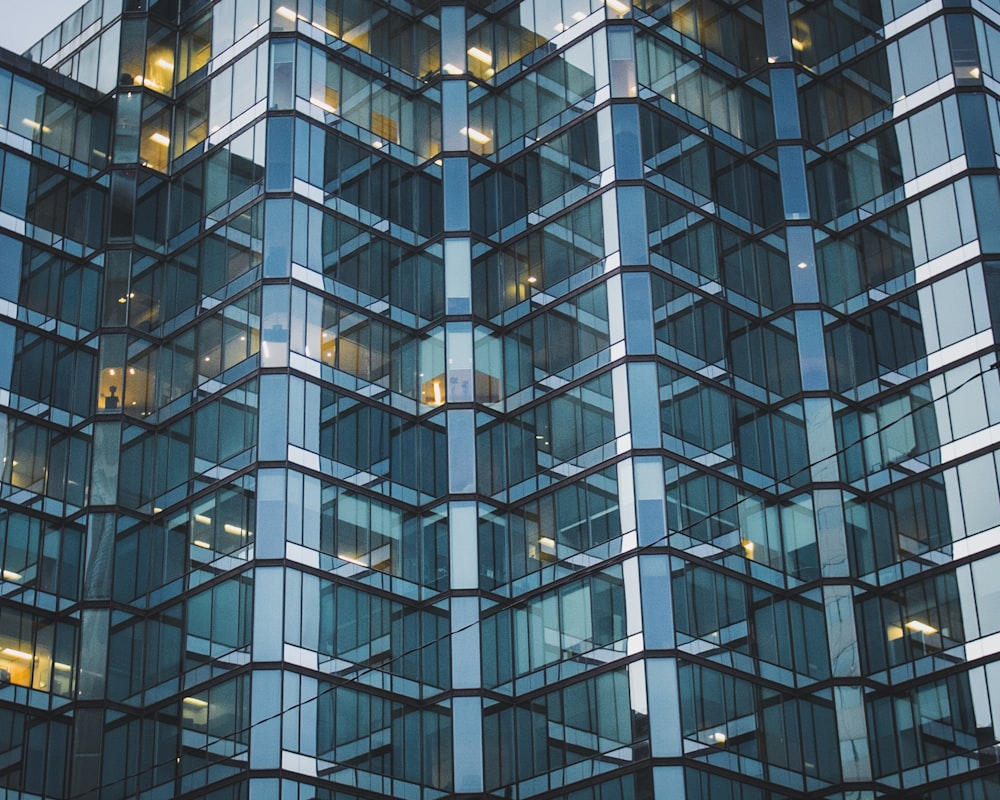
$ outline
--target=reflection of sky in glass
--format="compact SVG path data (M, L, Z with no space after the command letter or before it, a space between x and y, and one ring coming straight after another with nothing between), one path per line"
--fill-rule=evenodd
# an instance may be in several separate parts
M0 46L20 53L26 50L45 35L58 23L84 4L83 0L45 0L44 13L40 14L37 6L17 0L0 0L0 9L5 23L0 30Z

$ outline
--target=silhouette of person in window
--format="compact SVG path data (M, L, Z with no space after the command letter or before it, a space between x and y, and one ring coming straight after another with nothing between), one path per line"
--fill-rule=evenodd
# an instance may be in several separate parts
M105 398L104 405L104 409L117 409L119 406L119 398L116 394L118 386L110 386L109 389L110 394Z

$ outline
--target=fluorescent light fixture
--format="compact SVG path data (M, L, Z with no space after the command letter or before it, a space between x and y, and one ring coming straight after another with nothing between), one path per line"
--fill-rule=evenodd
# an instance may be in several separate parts
M460 132L467 137L478 144L485 145L491 141L491 137L484 133L472 127L463 127Z
M905 627L909 630L915 632L925 635L937 634L939 630L924 622L917 620L911 620L905 623Z
M777 63L778 60L776 56L769 56L767 60L769 64L772 64Z
M478 47L474 46L467 50L468 55L484 64L488 66L492 66L492 56L489 52L485 51Z
M333 106L315 97L310 96L309 102L328 113L332 114L336 113L336 108Z
M198 547L205 549L211 549L211 545L203 541L199 540L193 540L192 544Z
M196 514L194 518L196 522L202 523L200 524L210 525L212 522L211 518L205 515L201 514Z
M807 269L808 267L808 263L804 261L797 263L797 267L800 269Z
M174 64L165 58L160 58L154 63L162 68L168 70L174 70Z
M2 569L2 576L4 580L13 581L19 581L23 578L22 574L6 569Z
M163 146L169 146L170 142L170 138L161 132L155 132L148 138L152 141Z
M728 738L725 733L721 732L715 732L710 736L716 743L721 744L725 744Z
M38 131L42 131L44 133L51 133L51 128L29 118L23 118L22 121L23 123L34 130Z
M805 45L803 41L793 37L791 40L792 48L798 51L801 51L805 49Z
M463 74L463 70L461 68L450 63L445 63L442 68L444 73L451 75L459 75Z
M441 385L439 381L433 381L432 384L434 403L436 405L441 405L443 402L443 398Z
M969 71L969 75L974 79L978 79L981 75L981 70L977 67L972 67Z
M54 668L58 671L72 671L72 666L70 665L59 662L53 662Z
M576 11L572 16L573 20L578 22L583 20L586 18L586 14L581 11Z
M33 660L33 654L11 648L4 648L0 653L1 653L10 657L26 660Z
M203 708L207 707L210 704L206 701L198 698L192 697L186 697L183 699L183 703L194 707Z
M223 527L225 532L234 535L245 536L250 533L245 529L243 529L235 525L226 523Z
M619 14L626 14L629 10L629 6L621 0L605 0L605 5L613 11Z
M338 37L333 31L318 23L319 22L312 21L310 24L315 28L325 34L332 37Z
M373 143L373 147L377 149L381 149L383 147L385 143L383 141L379 140L375 140Z
M752 561L754 557L755 543L748 539L741 539L741 544L744 550L745 556Z
M897 625L890 625L887 629L887 637L888 641L894 641L903 637L904 633L903 628Z
M367 567L367 564L362 560L358 558L346 555L347 554L338 553L337 558L360 566Z
M275 13L284 18L290 21L295 22L297 18L295 12L284 6L279 6Z
M529 276L526 281L530 284L535 284L537 281L537 277L533 276Z

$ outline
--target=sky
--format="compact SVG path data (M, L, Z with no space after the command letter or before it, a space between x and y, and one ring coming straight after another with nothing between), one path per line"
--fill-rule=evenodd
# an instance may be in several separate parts
M86 0L0 0L0 19L3 23L0 27L0 46L21 53L37 41L59 23L84 4Z

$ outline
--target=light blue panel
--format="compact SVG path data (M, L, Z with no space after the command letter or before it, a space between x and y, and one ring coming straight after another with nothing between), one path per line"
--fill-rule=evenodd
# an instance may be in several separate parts
M457 697L452 701L453 715L454 764L454 788L457 793L481 793L483 789L483 756L482 711L480 698Z
M682 753L682 733L678 687L677 663L675 659L651 659L646 661L647 689L649 712L651 754L654 757L679 757Z

